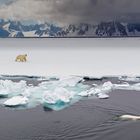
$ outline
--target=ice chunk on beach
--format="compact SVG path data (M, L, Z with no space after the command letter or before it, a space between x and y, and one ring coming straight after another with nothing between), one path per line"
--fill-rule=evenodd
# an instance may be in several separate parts
M16 96L14 97L13 97L4 102L4 105L7 106L11 106L12 107L17 106L26 105L28 102L28 98L27 98L23 96Z

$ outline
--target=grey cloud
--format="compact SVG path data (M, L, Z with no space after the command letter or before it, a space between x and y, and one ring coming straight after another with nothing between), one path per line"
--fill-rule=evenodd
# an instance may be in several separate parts
M124 20L122 21L129 20L140 20L139 18L140 12L140 7L139 9L140 1L138 0L12 0L14 1L4 7L0 7L0 17L5 18L10 18L18 20L24 19L23 20L33 19L32 20L44 21L48 21L61 24L76 23L80 23L82 22L87 23L91 23L110 20Z

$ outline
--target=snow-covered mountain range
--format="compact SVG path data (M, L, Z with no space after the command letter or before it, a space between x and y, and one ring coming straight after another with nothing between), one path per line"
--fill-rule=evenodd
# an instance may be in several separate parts
M59 27L59 26L47 23L41 24L24 25L24 24L18 21L8 21L0 20L0 36L1 38L10 37L51 37L116 37L135 36L140 36L140 23L124 23L115 21L111 22L102 22L99 24L94 25L90 24L80 23L82 24L75 24L62 27Z

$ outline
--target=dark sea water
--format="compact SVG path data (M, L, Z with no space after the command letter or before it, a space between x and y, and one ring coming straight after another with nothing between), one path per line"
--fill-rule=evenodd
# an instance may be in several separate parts
M140 121L123 121L118 119L119 116L125 114L133 114L140 115L140 91L116 90L109 93L110 97L109 99L103 100L92 98L94 99L88 99L86 98L72 105L71 106L60 111L53 111L49 109L39 106L35 108L31 109L23 110L17 110L9 108L0 107L0 140L140 140ZM101 80L95 79L94 82L98 83L103 81ZM87 83L91 84L93 81L88 80ZM115 81L115 79L112 80Z

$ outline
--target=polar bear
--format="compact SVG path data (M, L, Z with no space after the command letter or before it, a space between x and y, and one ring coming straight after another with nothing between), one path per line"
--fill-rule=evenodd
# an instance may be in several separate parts
M26 62L27 60L27 54L23 54L25 55L18 55L15 60L17 62Z

